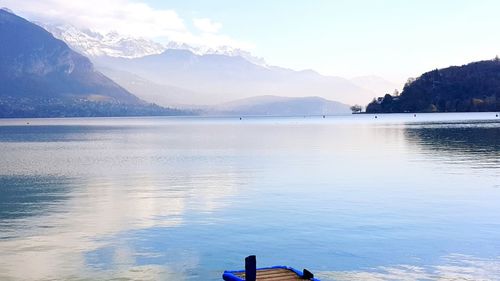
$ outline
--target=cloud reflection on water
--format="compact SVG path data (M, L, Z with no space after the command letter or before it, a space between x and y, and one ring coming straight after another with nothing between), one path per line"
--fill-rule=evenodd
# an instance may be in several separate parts
M339 281L422 281L459 281L491 281L500 280L500 257L487 259L474 257L468 255L454 254L443 257L443 263L436 265L427 267L406 265L384 266L360 271L345 271L323 272L318 272L318 277L324 281L332 280Z
M186 215L193 212L208 214L225 205L225 198L233 194L236 186L245 182L246 178L229 165L213 165L208 155L199 155L173 148L165 140L169 140L169 134L164 134L162 139L152 137L148 132L117 129L104 131L100 128L71 129L67 134L59 130L54 133L40 131L39 133L55 139L51 141L3 142L0 151L5 157L0 163L3 195L12 194L4 202L0 200L0 237L0 280L80 279L84 277L92 279L107 279L116 278L148 280L169 279L175 272L166 265L137 265L136 258L152 253L132 251L126 242L112 239L121 233L155 227L169 228L182 226ZM111 244L114 248L109 266L93 264L87 253L107 248ZM183 259L185 268L196 268L197 258ZM176 270L175 280L183 280L183 273ZM70 137L72 142L60 141Z
M208 212L219 207L217 202L232 192L232 178L219 178L213 183L214 178L190 179L192 186L205 186L194 193L188 189L168 189L178 183L161 182L162 187L158 187L158 179L129 177L115 180L108 178L104 184L93 182L78 183L81 187L63 201L57 202L58 205L46 210L41 214L10 220L9 227L3 226L4 230L18 236L0 240L0 248L2 249L0 267L0 279L36 280L45 278L70 279L74 276L111 276L123 274L148 279L147 274L155 274L151 279L157 279L157 274L169 274L167 268L136 266L135 258L141 253L127 251L127 243L120 242L113 253L112 268L100 269L88 263L85 253L109 246L113 242L106 239L123 232L154 227L176 227L182 225L185 213L190 209ZM25 225L30 225L29 229L23 230ZM29 263L29 271L24 267ZM201 201L205 204L193 204ZM186 266L192 268L195 264Z

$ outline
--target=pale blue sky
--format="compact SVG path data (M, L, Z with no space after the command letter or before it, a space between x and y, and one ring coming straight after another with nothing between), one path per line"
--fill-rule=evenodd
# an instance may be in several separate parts
M377 1L336 1L328 0L300 1L294 0L248 1L212 0L210 1L148 1L152 7L174 9L184 18L197 17L207 17L223 24L220 32L233 38L250 42L255 45L254 53L265 58L269 63L296 68L312 68L324 73L349 77L358 75L373 74L382 76L397 82L410 76L415 76L427 70L452 64L462 64L470 61L491 58L500 53L500 1L438 1L397 1L393 0Z
M393 0L368 1L304 0L255 0L251 1L235 0L106 0L69 1L65 0L0 0L0 6L6 6L33 20L56 19L102 31L116 30L138 36L153 38L162 41L169 39L209 45L225 44L248 48L256 55L264 57L269 64L298 69L313 69L325 74L342 76L347 78L363 75L377 75L401 84L409 77L415 77L426 71L451 65L458 65L477 60L490 59L500 53L500 1L496 0L440 0L399 1Z
M265 58L269 63L297 68L311 68L327 74L346 76L373 74L382 76L397 82L410 76L415 76L427 70L452 64L462 64L473 60L488 59L500 53L500 1L397 1L393 0L379 1L333 1L329 0L301 1L286 0L262 1L245 1L214 0L210 1L150 1L151 6L165 8L173 8L181 15L187 18L195 16L208 17L223 24L220 32L239 40L248 41L255 45L254 53Z

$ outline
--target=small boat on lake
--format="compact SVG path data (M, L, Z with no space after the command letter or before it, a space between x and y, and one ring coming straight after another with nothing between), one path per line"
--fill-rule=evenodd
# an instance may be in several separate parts
M288 281L301 280L320 281L316 279L312 273L305 269L302 271L297 270L291 267L285 266L275 266L256 269L256 256L250 256L245 259L245 270L229 271L225 271L223 275L223 280L228 281Z

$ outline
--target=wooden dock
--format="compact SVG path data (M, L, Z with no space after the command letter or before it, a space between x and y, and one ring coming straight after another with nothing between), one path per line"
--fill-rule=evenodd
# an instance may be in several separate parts
M256 256L248 256L245 260L245 270L233 271L225 271L222 278L226 281L296 281L301 280L320 281L316 279L312 273L305 269L301 272L293 268L286 266L276 266L256 269Z
M291 281L300 280L304 281L304 279L302 279L293 271L288 269L278 268L273 268L271 269L260 269L256 271L256 280L259 281ZM236 273L237 276L243 279L245 279L245 272L240 272L242 273Z

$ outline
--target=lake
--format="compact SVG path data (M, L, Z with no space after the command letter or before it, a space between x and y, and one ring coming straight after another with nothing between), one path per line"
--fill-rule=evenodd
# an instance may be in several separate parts
M0 119L0 280L91 280L95 279L148 280L221 280L222 271L244 268L244 256L255 254L259 266L286 265L309 269L323 280L500 280L500 120L495 113L440 114L408 114L301 117L205 118L188 117L132 118Z

